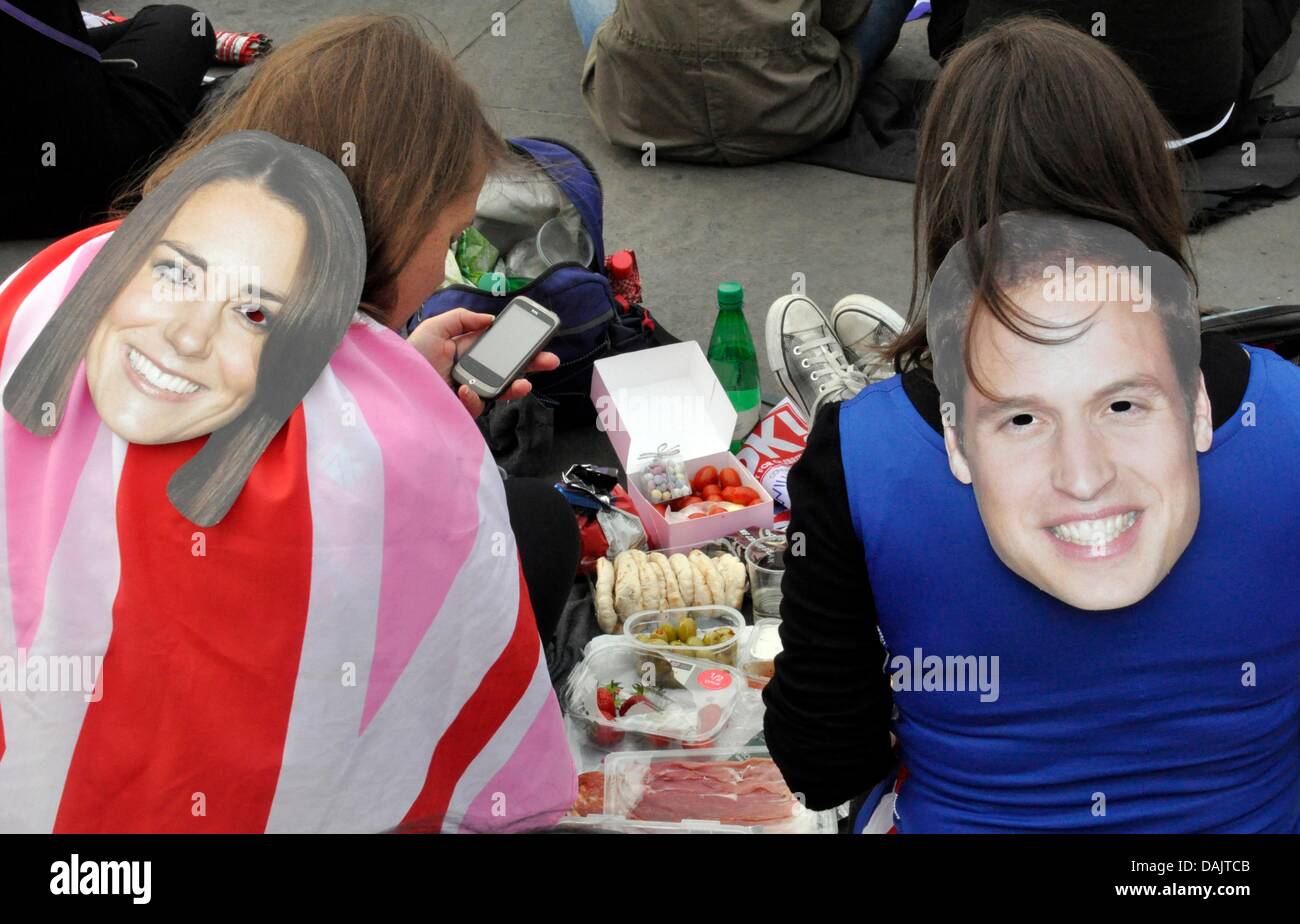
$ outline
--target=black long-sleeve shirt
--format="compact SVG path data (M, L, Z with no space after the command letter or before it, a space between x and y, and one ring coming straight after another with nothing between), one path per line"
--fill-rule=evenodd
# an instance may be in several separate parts
M765 691L765 743L792 790L803 795L810 809L832 808L867 791L888 773L894 759L889 733L893 706L863 545L852 522L841 452L838 404L828 404L817 414L804 454L790 473L791 517L788 534L793 542L783 581L781 637L784 651L777 657L775 675ZM1203 335L1201 363L1216 429L1236 413L1248 385L1250 362L1246 353L1225 334ZM924 372L910 371L903 376L904 391L915 408L936 432L942 432L938 390Z

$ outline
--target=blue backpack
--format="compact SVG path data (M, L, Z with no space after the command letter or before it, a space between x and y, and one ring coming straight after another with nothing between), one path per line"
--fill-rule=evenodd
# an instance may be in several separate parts
M515 295L525 295L558 314L562 324L546 348L559 356L561 364L556 370L528 375L538 398L555 412L556 426L590 425L596 415L589 398L593 362L601 357L676 341L659 327L642 305L633 305L625 312L615 298L605 272L602 187L593 166L576 150L554 140L534 138L510 139L513 150L532 162L576 211L594 244L594 256L589 266L574 262L555 264L519 291L501 296L469 285L450 285L428 298L408 325L408 333L423 320L458 307L497 315ZM504 221L498 216L485 216L483 199L476 225L504 252L512 241L508 238L536 231L536 215L531 222L525 213Z

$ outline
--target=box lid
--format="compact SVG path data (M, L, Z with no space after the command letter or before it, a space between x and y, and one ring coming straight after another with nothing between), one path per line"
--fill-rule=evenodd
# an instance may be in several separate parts
M737 412L697 342L687 341L604 358L594 362L591 396L597 412L597 426L606 432L625 470L631 472L641 469L640 454L655 452L661 444L678 447L684 460L727 450L737 422Z

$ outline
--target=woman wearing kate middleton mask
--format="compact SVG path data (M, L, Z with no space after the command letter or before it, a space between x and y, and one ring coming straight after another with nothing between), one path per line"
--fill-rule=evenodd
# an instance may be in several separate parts
M82 360L88 393L106 427L125 441L142 445L175 443L213 434L190 465L178 473L171 490L181 512L201 526L218 522L236 498L251 468L327 363L355 313L365 271L363 233L354 197L339 169L320 154L259 131L221 136L143 202L108 240L14 370L5 390L6 408L30 432L49 436L59 428Z
M510 490L470 416L478 407L447 382L452 359L492 318L460 312L424 323L408 342L397 332L439 282L448 240L471 220L478 186L502 149L452 65L407 20L363 16L322 25L255 66L243 89L205 119L147 184L144 198L122 226L87 228L40 253L0 288L0 385L7 385L49 319L63 315L82 275L133 225L149 226L148 244L104 270L122 285L106 302L84 302L50 381L0 429L0 527L9 566L0 584L0 654L35 659L78 654L100 665L76 691L0 690L0 831L517 831L549 825L573 803L577 781L543 653L533 603L560 608L577 563L576 524L559 496ZM241 197L234 186L146 222L155 194L161 203L223 137L267 131L340 163L363 222L365 261L353 284L304 302L313 263L291 268L297 221L269 207L267 237L253 233L258 215L225 208L227 220L244 217L225 237L204 222ZM248 300L242 286L216 310L200 263L242 261L254 241L281 266L260 276L260 301ZM516 542L515 515L547 527L540 546ZM348 321L337 349L317 345L310 330ZM176 308L193 286L195 315ZM276 388L275 369L303 387ZM512 496L535 504L512 510Z

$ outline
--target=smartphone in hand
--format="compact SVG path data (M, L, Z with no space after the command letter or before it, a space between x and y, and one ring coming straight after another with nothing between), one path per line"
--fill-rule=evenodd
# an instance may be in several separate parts
M467 353L458 360L451 373L455 381L468 387L483 399L494 399L500 395L548 342L560 324L558 316L529 298L517 296L502 310L493 323L477 340Z

